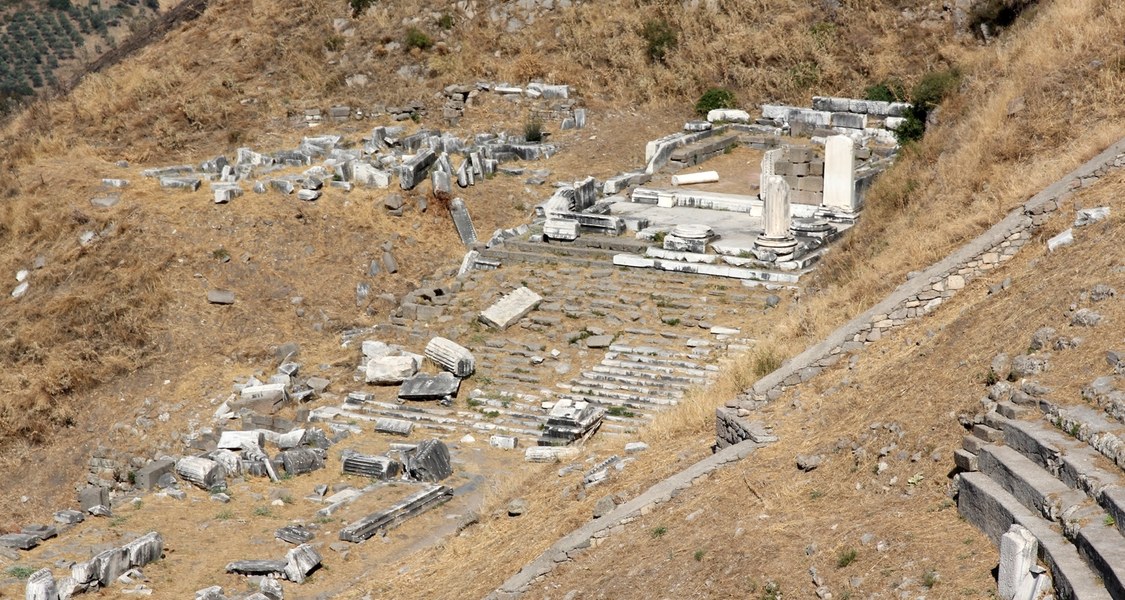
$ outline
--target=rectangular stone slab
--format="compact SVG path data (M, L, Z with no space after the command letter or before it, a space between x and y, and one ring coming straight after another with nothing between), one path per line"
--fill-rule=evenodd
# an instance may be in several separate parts
M413 422L400 419L386 418L380 418L376 420L374 430L377 432L390 434L394 435L409 436L412 431L414 424Z
M418 374L403 382L398 393L398 397L405 400L437 400L456 395L459 388L460 380L448 372L443 372L436 375Z
M39 545L40 539L37 535L32 535L21 533L13 533L0 536L0 547L12 548L22 550L30 550Z
M297 545L305 543L313 539L315 534L301 526L295 525L290 525L278 529L275 533L276 538L289 543Z
M226 565L226 572L236 573L244 575L266 575L283 573L288 562L284 560L241 560L231 562Z
M542 297L525 286L519 288L508 294L480 314L480 321L492 327L503 330L517 322L537 307L542 301Z
M411 495L387 509L369 515L344 527L339 534L340 540L356 543L364 541L375 535L380 531L385 531L414 516L441 504L452 498L453 490L446 486L428 486L422 490Z

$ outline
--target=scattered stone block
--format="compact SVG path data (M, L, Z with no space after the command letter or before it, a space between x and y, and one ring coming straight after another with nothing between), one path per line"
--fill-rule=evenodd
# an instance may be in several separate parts
M436 375L418 374L403 382L398 394L399 398L405 400L439 400L455 396L459 390L460 380L449 372L443 372Z
M459 198L455 198L450 204L450 212L459 235L462 241L467 247L477 242L477 235L471 219L463 200Z
M452 467L448 448L445 443L437 439L429 439L422 442L414 449L406 453L406 469L411 478L418 481L435 482L441 481L448 477L452 474Z
M87 486L79 492L79 504L83 512L87 511L96 506L109 506L109 496L108 489L100 486Z
M1087 225L1101 221L1108 217L1110 213L1110 207L1095 207L1097 208L1081 209L1077 211L1073 227L1083 227Z
M287 560L240 560L228 563L225 568L226 572L250 576L260 576L279 575L284 574L287 563Z
M33 573L28 577L25 592L25 596L26 600L57 600L59 596L58 588L51 570L47 568L43 568Z
M299 475L311 472L320 469L324 467L324 462L318 451L311 449L306 449L298 448L284 451L278 454L281 461L287 474L292 475Z
M509 502L507 509L508 517L517 517L527 512L529 505L526 499L520 498L516 498Z
M1031 597L1018 595L1019 591L1025 587L1030 588L1031 581L1034 577L1031 571L1037 564L1038 541L1030 531L1017 524L1012 524L1007 532L1001 536L1000 545L1000 553L999 572L997 580L999 596L1004 600L1013 600L1017 598Z
M287 552L284 570L284 574L287 579L296 583L303 583L307 578L309 574L313 571L321 564L322 558L318 551L311 544L302 544Z
M502 330L506 329L517 322L537 307L542 301L542 297L526 287L520 287L502 298L480 314L479 320L489 326Z
M609 335L597 335L586 338L585 343L588 348L595 349L607 348L612 344L613 336Z
M544 446L567 445L579 440L585 439L594 433L600 426L606 410L585 401L576 401L569 399L562 399L552 407L545 425L544 433L539 440L539 444Z
M504 435L491 435L489 441L489 445L492 447L505 450L513 450L517 448L519 439L514 436Z
M374 431L380 433L384 433L394 435L409 436L412 431L414 424L413 422L400 419L386 418L380 418L376 420Z
M150 532L125 544L122 548L127 558L128 568L135 568L144 566L161 558L164 549L162 536L157 532Z
M268 415L273 414L289 401L287 386L283 383L270 383L245 387L241 390L240 395L231 405L231 409L236 411L243 408L247 408L257 413Z
M443 337L434 337L427 345L425 349L425 355L444 369L452 373L459 378L469 377L475 370L475 359L469 350Z
M232 305L235 301L235 295L233 291L215 289L217 290L212 290L207 293L207 301L212 304L225 305Z
M707 121L712 123L719 122L731 122L748 123L751 119L749 113L743 110L731 109L713 109L707 113Z
M342 463L342 473L386 481L397 478L403 471L403 465L398 461L385 456L371 456L355 453L344 457Z
M453 489L446 486L437 485L429 486L422 490L411 495L387 509L364 517L348 525L340 530L339 537L342 541L357 543L364 541L382 531L386 531L406 520L441 504L452 498Z
M577 448L562 446L530 446L525 451L525 461L537 463L554 463L574 458L580 453Z
M569 241L576 240L580 234L580 225L579 221L569 219L553 218L549 218L545 223L543 227L543 235L547 238L552 240Z
M216 447L222 449L239 451L256 448L260 449L265 447L265 434L261 431L252 430L250 431L226 431L222 432Z
M90 199L90 204L95 207L100 208L111 208L119 203L121 198L119 194L108 194L104 195L98 196Z
M197 191L201 184L201 179L197 177L181 177L168 176L164 177L160 177L159 182L161 188L170 189L179 189L191 191Z
M624 450L625 454L631 454L643 452L648 449L648 444L641 442L630 442L625 445Z
M278 529L275 533L276 538L291 544L298 545L311 541L316 536L313 532L300 525L290 525Z
M1052 252L1061 247L1069 245L1074 243L1073 230L1068 228L1062 232L1050 238L1047 242L1048 250Z
M179 477L205 490L209 490L225 482L225 473L223 467L217 462L209 459L197 457L185 457L176 463L175 470Z
M79 523L84 521L85 517L83 513L79 511L68 509L57 511L54 515L54 519L56 522L70 525Z
M410 190L417 186L423 179L430 168L437 160L437 155L430 148L425 148L404 162L400 169L400 187L404 190Z
M399 384L416 374L418 366L414 358L407 356L386 356L379 358L373 358L368 361L365 374L365 382L375 384Z
M297 196L299 200L306 201L314 201L318 200L321 196L321 190L315 190L303 189L298 191Z
M22 534L35 536L41 540L51 539L58 536L58 531L56 527L47 525L37 524L33 524L22 527L21 532Z
M39 537L35 535L30 535L23 533L12 533L10 534L0 535L0 547L10 548L27 551L37 547L41 541Z

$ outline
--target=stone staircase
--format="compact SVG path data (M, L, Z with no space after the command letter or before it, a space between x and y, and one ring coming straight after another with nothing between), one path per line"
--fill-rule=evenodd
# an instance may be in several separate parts
M1026 527L1039 541L1040 559L1050 567L1056 590L1061 598L1125 598L1125 474L1120 466L1125 458L1125 445L1120 442L1125 433L1125 425L1088 406L1060 407L1044 399L1028 401L1024 395L1024 405L1002 400L974 429L955 456L960 473L958 477L958 508L962 515L997 543L1012 523Z
M621 237L612 237L584 234L574 241L548 243L512 238L481 252L480 258L505 264L517 263L548 264L564 264L591 267L613 268L613 256L622 252L643 254L652 242Z
M693 387L705 386L718 376L720 358L753 344L740 333L756 317L746 307L762 308L766 291L744 287L737 281L698 275L625 269L610 266L611 255L645 246L643 241L585 236L576 243L559 244L509 240L490 253L505 253L499 270L472 272L442 298L443 319L401 321L396 330L416 344L436 333L458 341L473 351L477 364L476 374L465 382L452 407L430 402L400 402L392 398L341 405L332 420L347 424L391 418L413 422L416 428L444 435L501 434L519 437L522 445L534 445L543 429L552 403L564 399L592 402L608 411L599 430L602 436L630 437L659 413L679 403ZM538 308L509 329L499 332L476 322L475 316L498 299L506 288L525 286L544 297Z

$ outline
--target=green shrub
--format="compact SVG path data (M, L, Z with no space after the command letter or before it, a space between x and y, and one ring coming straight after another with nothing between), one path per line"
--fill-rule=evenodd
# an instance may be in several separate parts
M736 99L732 91L722 88L710 88L700 97L695 106L696 113L702 116L706 116L711 110L720 109L728 109L736 107Z
M415 27L410 27L406 33L405 45L408 49L417 48L420 50L426 50L433 46L433 40L426 33Z
M641 29L641 37L645 40L648 57L656 62L665 63L669 52L677 47L678 43L677 33L667 21L661 18L647 20Z
M867 87L865 91L865 99L869 100L891 102L901 102L907 99L906 91L902 82L896 79L889 79Z
M12 566L7 569L7 574L12 577L17 579L24 580L28 579L36 570L34 568L26 566Z
M374 0L348 0L352 9L352 17L355 18L359 17L368 8L374 4Z
M907 109L904 123L894 131L900 143L904 144L918 140L923 137L929 116L945 97L955 89L960 81L960 72L955 68L932 72L924 76L914 87L911 94L911 106Z
M845 548L840 551L838 555L836 564L837 568L845 568L854 562L857 557L857 551L853 548Z
M442 29L447 30L451 29L455 23L454 17L450 13L445 13L438 19L438 24Z

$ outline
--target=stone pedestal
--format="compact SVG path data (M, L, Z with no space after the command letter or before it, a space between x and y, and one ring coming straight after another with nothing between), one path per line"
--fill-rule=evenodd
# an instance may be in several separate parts
M854 143L848 136L832 136L827 139L824 172L824 187L822 212L827 216L837 216L848 219L854 218L859 209L855 192L855 152Z
M765 179L764 198L764 211L763 218L765 232L755 240L755 247L761 250L766 250L776 255L779 259L792 254L797 245L796 239L790 233L790 216L789 187L784 178L778 175L770 175Z

